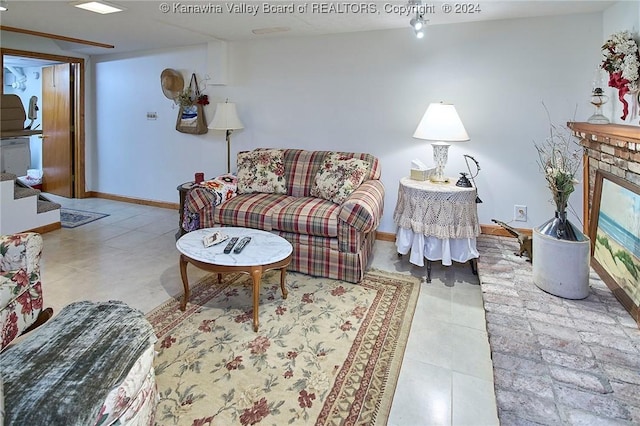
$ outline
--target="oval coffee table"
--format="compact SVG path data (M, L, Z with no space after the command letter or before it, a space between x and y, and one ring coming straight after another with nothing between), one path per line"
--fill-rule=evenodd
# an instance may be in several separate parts
M218 282L221 282L222 273L241 272L251 275L253 283L253 321L254 331L258 331L258 315L261 275L268 270L280 269L281 273L280 282L283 298L287 299L287 291L285 287L286 268L290 263L292 255L292 246L288 241L281 237L266 231L247 228L233 227L217 227L196 230L188 233L179 238L176 243L176 247L180 253L180 270L184 288L184 294L180 309L184 311L190 296L190 292L187 274L187 264L190 263L203 270L218 273ZM238 255L233 252L226 254L222 252L232 237L238 237L238 242L244 237L252 237L250 241ZM203 237L217 231L229 235L229 239L219 244L204 248Z

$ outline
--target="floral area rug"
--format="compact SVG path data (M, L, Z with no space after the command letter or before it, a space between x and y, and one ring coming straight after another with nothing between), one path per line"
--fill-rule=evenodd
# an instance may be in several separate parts
M179 311L179 300L170 300L147 315L159 338L155 368L160 399L156 413L156 425L242 425L265 424L273 425L300 424L386 424L419 292L419 280L409 276L376 271L368 272L363 281L357 284L287 272L288 299L282 299L279 283L279 272L273 271L264 275L262 281L258 333L252 330L252 293L250 276L242 274L228 274L219 285L215 274L209 275L192 287L192 296L185 312Z
M94 221L105 217L110 215L106 214L86 211L70 209L66 208L61 208L60 212L61 222L61 226L64 228L74 228Z

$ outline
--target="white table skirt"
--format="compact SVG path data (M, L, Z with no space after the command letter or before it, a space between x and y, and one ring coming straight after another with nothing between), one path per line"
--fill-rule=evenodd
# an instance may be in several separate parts
M476 246L476 238L462 238L440 239L433 237L428 237L422 234L413 232L412 230L399 227L396 234L396 244L398 253L405 255L410 251L410 263L421 267L424 266L424 257L431 261L441 261L444 266L450 266L453 261L464 263L479 256Z

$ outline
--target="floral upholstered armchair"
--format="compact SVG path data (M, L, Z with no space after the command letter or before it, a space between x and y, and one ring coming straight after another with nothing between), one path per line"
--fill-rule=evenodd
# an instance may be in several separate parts
M43 245L43 238L37 233L26 232L17 234L0 236L0 324L1 330L0 351L4 349L11 341L24 332L36 327L47 320L53 313L50 308L43 310L43 302L39 263Z

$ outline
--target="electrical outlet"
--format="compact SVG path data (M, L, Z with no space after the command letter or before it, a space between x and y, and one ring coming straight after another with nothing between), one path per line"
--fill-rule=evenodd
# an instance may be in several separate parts
M527 207L523 205L514 205L514 221L518 221L525 222L527 221Z

